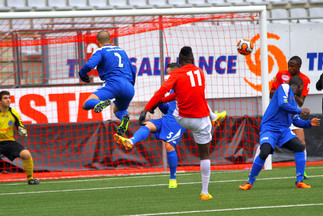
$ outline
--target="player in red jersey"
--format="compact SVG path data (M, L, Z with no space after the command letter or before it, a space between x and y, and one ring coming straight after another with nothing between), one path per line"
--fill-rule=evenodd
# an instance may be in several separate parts
M270 93L270 97L271 99L276 90L281 84L288 83L288 82L292 76L297 75L301 77L303 81L304 85L304 87L301 95L295 95L295 100L300 108L303 104L307 95L308 95L310 82L309 78L304 74L300 72L300 70L302 62L301 58L297 56L294 56L289 60L288 65L288 71L279 71L276 76L275 80L272 86Z
M210 159L210 142L212 138L211 131L212 125L209 116L210 112L205 97L205 79L203 71L199 68L193 65L194 59L191 47L184 46L179 53L179 62L182 67L171 72L169 78L162 84L160 88L149 101L144 110L140 113L139 123L142 124L145 120L146 113L152 110L155 105L161 102L165 94L172 89L174 90L175 97L172 98L177 100L177 107L173 114L178 123L185 128L191 130L195 141L198 146L202 179L202 183L201 200L208 200L213 198L208 192L208 187L210 179L210 168L211 164Z
M305 99L308 94L309 90L310 80L305 74L301 73L300 69L302 64L302 59L298 56L294 56L288 60L288 71L279 71L276 76L275 80L272 86L270 93L270 97L271 99L276 90L281 84L288 83L291 77L297 75L303 80L304 85L302 93L299 95L295 95L295 102L296 100L298 106L301 107L303 106ZM290 128L297 136L300 140L305 149L304 151L305 153L305 157L307 156L306 151L305 134L303 129L301 128L296 127L292 124ZM304 179L308 179L308 177L306 173L304 175Z

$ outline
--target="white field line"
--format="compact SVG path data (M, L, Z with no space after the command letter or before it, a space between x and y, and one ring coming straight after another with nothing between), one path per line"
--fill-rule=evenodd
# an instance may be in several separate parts
M169 176L169 174L159 174L153 173L155 174L138 175L124 176L119 177L111 176L86 176L90 179L76 179L74 178L78 178L78 176L74 176L72 177L73 179L62 179L58 178L53 181L49 180L44 179L42 180L46 180L45 184L51 184L62 183L62 182L66 183L85 182L100 181L104 181L117 180L124 179L151 178ZM21 185L25 185L26 183L25 181L23 182L7 183L3 182L2 184L0 181L0 187L3 186ZM195 175L198 172L191 172L179 171L181 172L177 172L177 176ZM214 171L213 175L214 174L225 173L231 172L229 173L236 172L242 172L246 170L233 170L231 171Z
M73 176L65 178L52 178L54 177L46 178L42 178L38 180L46 180L46 184L52 184L61 183L63 182L58 180L64 180L64 183L86 182L97 181L105 181L119 179L123 179L127 178L128 179L147 178L158 177L169 176L169 174L166 174L154 173L152 174L134 174L129 176L125 175L120 176L122 177L108 175L78 176ZM27 183L24 181L22 182L8 183L4 182L0 182L0 187L3 186L24 185ZM224 171L212 171L213 174L238 172L243 172L247 170L232 170L228 171L226 170ZM190 172L180 171L176 173L178 176L187 175L192 175L196 173L197 172ZM323 169L323 166L313 166L312 167L308 167L305 169ZM74 179L76 178L92 178L90 179ZM278 167L274 169L279 169L279 167ZM314 177L316 176L312 176L310 177ZM100 179L95 179L98 178ZM53 180L55 181L50 181Z
M169 215L188 214L203 213L218 212L237 211L247 210L260 209L266 209L285 208L305 207L312 206L323 206L323 203L312 203L308 204L301 204L287 205L267 206L246 207L242 208L237 208L219 209L203 210L187 211L173 212L153 213L144 214L128 215L129 216L150 216L165 215Z
M68 180L70 179L58 179L53 181L47 180L43 183L49 184L53 184L60 183L64 182L64 184L67 183L83 182L102 181L107 181L125 179L136 179L149 178L162 177L169 176L169 174L165 174L157 175L151 174L153 175L148 175L138 176L140 175L133 176L129 176L113 177L109 176L105 177L94 178L84 179L74 179ZM0 186L5 186L20 185L24 185L27 183L25 182L19 182L15 183L0 183ZM193 173L182 173L179 175L177 173L177 176L191 175L195 174ZM78 177L73 177L76 178Z
M0 196L17 195L35 194L52 193L74 192L85 191L107 190L120 189L138 188L153 187L167 186L169 184L153 184L149 185L143 185L123 186L104 187L94 188L89 188L69 189L58 190L42 191L36 191L24 192L26 191L20 192L4 193L0 193ZM276 177L272 178L261 178L257 179L257 181L276 180L289 179L296 178L294 177ZM210 181L210 183L219 183L240 182L245 182L246 180L237 179L235 180L228 180L214 181ZM180 185L184 185L201 184L200 180L199 182L186 182L180 183ZM323 177L323 175L317 175L315 176L310 176L313 177Z

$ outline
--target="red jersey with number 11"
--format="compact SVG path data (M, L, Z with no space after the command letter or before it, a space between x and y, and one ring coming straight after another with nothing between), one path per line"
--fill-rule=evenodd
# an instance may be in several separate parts
M203 71L199 68L192 64L188 64L178 69L174 70L169 74L169 78L165 81L146 106L146 110L151 110L151 108L161 100L166 93L172 89L176 95L175 99L176 99L180 117L195 118L199 118L209 116L209 111L205 97L205 77Z

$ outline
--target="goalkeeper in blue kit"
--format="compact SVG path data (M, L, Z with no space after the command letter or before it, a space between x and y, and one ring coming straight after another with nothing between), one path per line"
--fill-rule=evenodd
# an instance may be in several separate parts
M113 111L116 117L122 121L118 128L117 133L122 136L127 131L129 123L129 116L127 109L135 93L134 85L135 83L136 72L134 67L131 63L129 57L123 49L117 46L112 46L110 43L110 34L106 31L100 31L97 35L97 42L99 47L92 55L88 62L83 66L79 72L80 79L84 82L89 83L91 78L86 74L96 67L100 78L105 83L89 96L81 107L86 110L94 109L96 113L100 112L105 108L111 104L111 99L115 99L114 104Z
M298 127L305 128L309 128L313 126L320 126L320 119L316 118L307 121L300 119L298 114L309 114L310 110L306 108L301 110L297 108L297 104L295 100L295 95L301 95L303 88L303 80L297 75L291 77L289 84L283 84L279 86L275 92L263 117L260 127L260 154L255 159L248 180L245 184L238 186L242 190L247 190L251 189L255 181L263 166L268 155L274 152L275 146L286 148L294 152L296 169L296 188L311 188L311 186L303 183L305 166L306 162L305 158L304 147L296 135L289 128L292 123Z

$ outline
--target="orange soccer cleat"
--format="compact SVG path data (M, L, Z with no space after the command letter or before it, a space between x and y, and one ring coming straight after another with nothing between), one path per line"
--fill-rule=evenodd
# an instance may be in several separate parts
M242 185L239 185L239 189L242 190L250 190L252 188L252 184L251 184L248 182Z
M300 181L296 184L296 188L312 188L310 187L312 186L308 185L302 181Z
M114 134L114 139L118 144L122 146L127 150L131 150L133 147L133 145L129 139L121 136L117 134Z
M213 199L212 195L208 194L206 194L202 193L201 196L201 198L199 199L204 200L208 200Z

